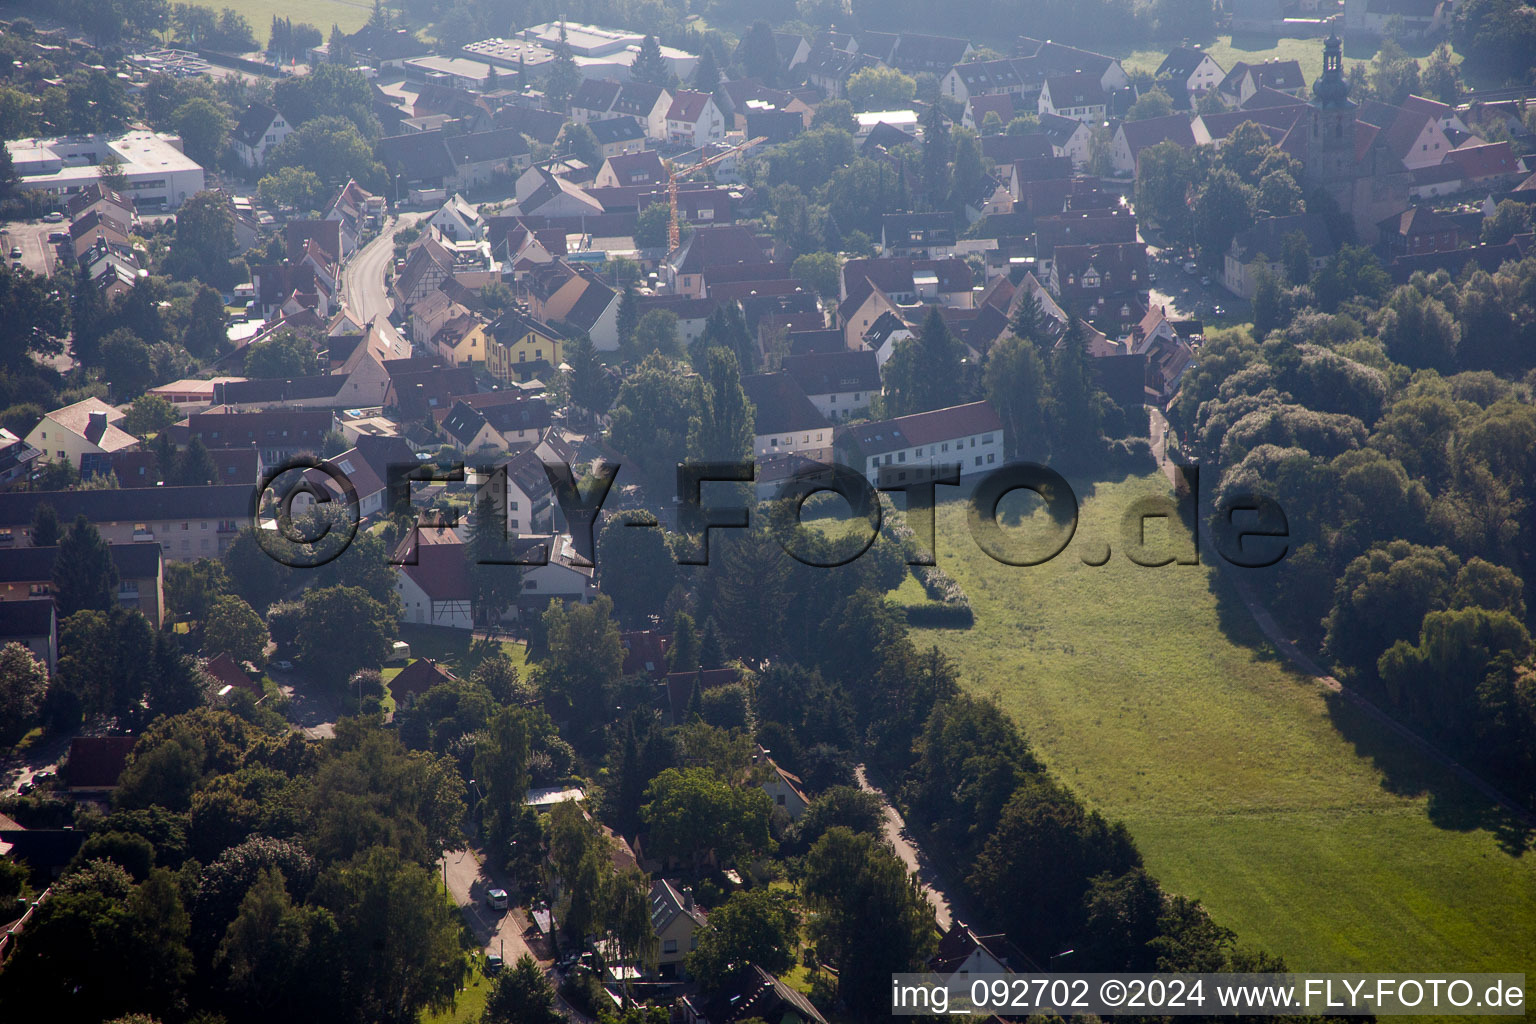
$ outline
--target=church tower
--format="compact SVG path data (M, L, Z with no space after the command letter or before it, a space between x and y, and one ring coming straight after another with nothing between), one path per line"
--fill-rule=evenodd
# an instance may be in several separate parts
M1323 72L1313 86L1314 97L1306 114L1304 174L1306 192L1321 188L1333 197L1345 212L1349 212L1356 175L1356 103L1349 98L1349 85L1343 75L1341 39L1333 32L1325 43Z

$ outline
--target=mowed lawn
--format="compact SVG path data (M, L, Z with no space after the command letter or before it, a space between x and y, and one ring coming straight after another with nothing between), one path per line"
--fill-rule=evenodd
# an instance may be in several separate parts
M354 32L368 21L373 6L371 0L186 0L193 4L209 8L217 12L227 7L241 14L250 24L259 43L266 44L273 15L290 19L296 24L307 23L319 29L324 37L328 38L332 24L338 25L345 32Z
M1292 968L1310 970L1494 970L1536 973L1536 850L1519 857L1500 845L1519 846L1495 830L1502 817L1346 704L1335 705L1321 685L1282 666L1239 605L1214 593L1209 566L1139 567L1119 552L1120 518L1138 496L1167 492L1165 478L1155 475L1078 490L1084 504L1077 535L1062 556L1042 567L1016 568L993 562L972 541L961 501L939 509L938 563L961 582L977 614L972 630L917 629L915 641L936 644L957 661L968 690L997 696L1056 774L1092 806L1128 824L1153 872L1172 891L1200 898L1243 942L1283 955ZM1107 565L1095 569L1082 563L1108 540L1117 550ZM904 603L922 592L906 587L893 596ZM1017 528L1044 528L1043 514Z
M1253 34L1222 34L1203 48L1222 69L1229 72L1238 61L1253 64L1271 60L1298 60L1308 86L1322 73L1323 39L1280 38ZM1168 52L1168 45L1127 51L1113 50L1127 72L1139 69L1154 74ZM1347 41L1344 53L1345 70L1355 63L1370 60L1375 54L1374 44L1351 45ZM1431 50L1431 46L1415 43L1405 49L1409 54L1423 61ZM1453 53L1453 59L1460 61L1460 56Z

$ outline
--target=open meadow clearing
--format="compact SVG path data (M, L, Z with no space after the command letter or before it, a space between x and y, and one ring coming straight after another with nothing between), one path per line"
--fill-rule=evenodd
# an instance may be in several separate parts
M1158 474L1078 490L1083 506L1077 536L1063 554L1043 567L1015 568L993 561L970 539L963 502L940 507L937 528L938 564L959 580L975 608L972 630L914 629L915 642L937 645L960 664L963 685L973 692L996 695L1050 767L1090 805L1128 824L1152 870L1170 890L1203 899L1219 922L1236 930L1241 941L1284 956L1291 968L1310 970L1492 970L1536 972L1536 851L1519 852L1527 840L1498 812L1314 681L1280 663L1235 597L1221 597L1210 566L1139 567L1117 551L1106 566L1087 567L1080 556L1118 542L1122 512L1140 495L1168 492L1165 478ZM904 587L893 600L921 600L920 588Z

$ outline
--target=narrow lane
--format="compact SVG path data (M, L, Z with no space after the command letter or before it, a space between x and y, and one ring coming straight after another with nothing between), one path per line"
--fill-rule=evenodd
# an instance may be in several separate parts
M927 857L908 837L907 827L900 813L892 804L884 791L870 782L864 764L857 764L854 769L859 789L879 796L884 806L884 819L883 834L907 868L908 872L916 878L924 895L933 908L940 929L947 931L959 910L955 900L940 887L943 881Z

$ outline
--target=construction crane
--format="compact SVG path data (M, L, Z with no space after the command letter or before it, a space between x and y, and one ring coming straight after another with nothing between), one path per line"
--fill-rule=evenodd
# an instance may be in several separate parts
M669 252L677 249L680 243L680 234L678 212L678 180L682 177L721 162L734 155L741 153L766 141L768 137L757 137L723 151L680 170L674 170L669 164L667 189L670 209L669 232ZM703 152L701 149L688 152Z

